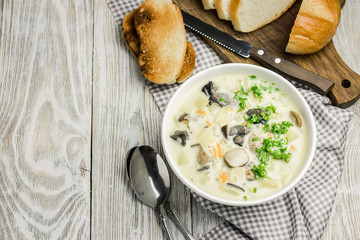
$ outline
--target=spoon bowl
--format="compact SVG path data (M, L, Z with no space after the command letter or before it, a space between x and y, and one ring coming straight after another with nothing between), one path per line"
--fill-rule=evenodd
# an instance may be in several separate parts
M127 160L128 176L136 194L139 199L146 204L154 208L159 205L163 204L168 197L170 190L170 178L169 173L165 164L158 153L150 146L140 146L131 149L128 154Z

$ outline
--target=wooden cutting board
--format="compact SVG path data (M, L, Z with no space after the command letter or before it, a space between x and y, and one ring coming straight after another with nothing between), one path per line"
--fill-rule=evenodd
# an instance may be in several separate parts
M301 1L297 1L285 14L275 21L251 33L241 33L234 30L231 22L219 19L215 10L204 10L202 5L201 0L173 0L181 9L187 12L209 24L235 37L246 41L256 46L267 50L277 55L295 63L304 68L330 80L335 83L328 95L334 105L344 108L348 107L355 103L360 96L360 76L346 65L338 54L332 41L324 48L316 53L308 55L300 56L289 54L284 51L294 22L298 11L300 7ZM243 58L220 46L205 37L204 39L225 62L236 62L260 65L250 58Z

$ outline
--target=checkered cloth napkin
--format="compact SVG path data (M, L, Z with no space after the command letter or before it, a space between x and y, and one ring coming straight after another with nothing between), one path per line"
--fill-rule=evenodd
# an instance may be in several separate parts
M311 108L316 122L318 142L313 162L308 172L297 186L286 194L275 200L265 204L249 207L236 207L226 206L209 201L193 193L193 197L204 207L227 220L213 229L202 237L202 239L226 240L239 239L269 239L273 240L306 239L319 239L323 233L329 218L335 198L338 182L342 172L344 163L344 146L347 130L347 124L352 116L351 112L341 109L332 106L328 98L322 96L299 84L295 84ZM224 63L210 47L197 36L191 32L187 32L187 40L192 42L196 53L195 73L215 65ZM163 113L169 100L179 86L178 84L168 85L157 85L145 80L161 111ZM118 25L122 25L122 20L128 12L136 8L141 4L142 0L107 0L110 9ZM122 50L126 52L127 48Z

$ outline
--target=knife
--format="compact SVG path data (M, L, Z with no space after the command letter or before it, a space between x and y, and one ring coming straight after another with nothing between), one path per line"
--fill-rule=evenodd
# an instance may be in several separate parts
M249 58L250 57L267 68L270 68L278 73L298 82L312 87L315 91L325 96L330 90L334 84L333 82L301 67L283 58L279 57L264 49L255 46L245 41L237 39L226 33L206 23L186 12L181 10L185 27L213 41L223 47L245 58Z

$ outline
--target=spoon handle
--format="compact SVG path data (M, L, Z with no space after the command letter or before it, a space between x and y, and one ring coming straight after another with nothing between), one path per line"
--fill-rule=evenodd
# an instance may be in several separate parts
M171 206L170 202L168 201L167 200L164 204L164 208L167 214L179 229L185 238L185 239L190 240L194 240L193 236L190 233L183 225L179 220L178 216L176 212Z
M167 227L166 220L165 222L166 218L162 213L161 210L160 205L159 205L154 208L156 209L154 209L157 216L159 220L160 224L162 227L168 240L172 240L172 237L171 237Z

